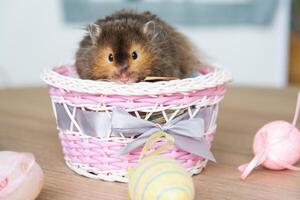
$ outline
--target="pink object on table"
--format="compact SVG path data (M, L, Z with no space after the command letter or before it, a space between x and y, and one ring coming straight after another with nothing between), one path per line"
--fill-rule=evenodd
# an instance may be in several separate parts
M257 166L261 165L268 169L277 170L287 169L300 171L300 168L293 166L300 158L300 132L296 127L296 123L298 118L300 106L300 92L298 98L294 119L292 124L288 122L284 121L274 121L267 124L260 129L255 136L253 143L253 149L255 156L250 163L239 166L239 170L242 172L241 179L245 179L251 172Z
M20 153L9 151L1 151L0 154L0 200L33 200L37 197L41 190L43 183L44 176L42 170L36 162L34 156L30 153Z
M59 131L59 136L65 157L66 164L74 171L79 174L90 178L114 181L127 182L126 172L128 167L131 167L137 164L141 148L138 148L125 155L119 155L115 153L133 141L134 137L124 136L121 132L117 133L108 126L111 120L112 112L114 108L122 109L136 117L145 120L152 121L155 119L163 119L155 123L162 125L171 120L184 113L188 113L188 119L192 119L200 112L203 119L204 128L203 133L205 142L209 145L213 139L213 134L216 130L216 121L218 114L218 105L225 95L227 83L231 80L231 75L227 72L218 68L206 66L201 67L199 73L195 73L195 77L178 80L164 81L160 81L152 83L146 82L142 82L130 84L120 84L112 82L85 80L79 79L73 64L47 70L43 73L42 78L49 86L53 108ZM198 156L179 148L175 146L162 154L177 160L192 174L198 174L205 166L207 161L204 157ZM97 116L104 116L103 120L96 120ZM94 116L95 121L86 119ZM109 119L104 124L105 119ZM199 131L199 135L203 131Z

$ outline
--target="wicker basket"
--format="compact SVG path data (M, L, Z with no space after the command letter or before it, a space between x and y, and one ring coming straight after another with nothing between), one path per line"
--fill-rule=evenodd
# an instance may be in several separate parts
M151 83L145 82L130 84L122 84L107 82L100 82L78 79L73 65L66 65L47 70L42 74L42 78L48 85L59 132L59 137L65 157L66 164L77 173L91 178L112 181L126 182L127 178L125 176L127 168L134 165L138 162L141 149L141 146L121 156L116 152L125 147L130 143L137 139L140 135L129 136L113 130L111 124L113 109L117 108L127 112L132 117L142 120L147 120L159 127L185 114L188 120L193 119L196 115L201 117L203 121L203 138L209 145L213 139L216 128L216 121L218 110L218 104L224 96L226 83L231 79L230 74L217 68L213 70L200 71L201 75L194 78L188 78L180 80L164 81ZM163 153L163 155L176 159L192 174L200 173L207 163L207 159L201 156L186 151L178 147L175 142L174 147ZM159 141L153 148L157 148L160 144Z

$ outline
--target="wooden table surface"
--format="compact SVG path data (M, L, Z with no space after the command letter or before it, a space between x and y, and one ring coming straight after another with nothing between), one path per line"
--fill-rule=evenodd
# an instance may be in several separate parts
M218 163L209 162L205 170L200 174L194 177L197 195L196 199L207 200L213 199L220 200L248 199L263 200L287 200L300 199L300 172L288 171L289 170L275 172L260 168L254 171L246 181L239 180L240 174L237 169L238 165L245 163L252 158L252 152L251 145L254 134L262 125L272 120L281 119L291 121L294 113L296 99L296 95L300 88L290 88L282 90L246 88L237 88L231 87L221 105L216 138L212 150ZM127 185L122 183L98 181L79 176L73 172L65 165L59 142L49 99L46 88L28 88L21 89L0 90L0 150L25 151L34 153L45 174L45 185L37 200L94 200L98 199L105 200L127 200Z

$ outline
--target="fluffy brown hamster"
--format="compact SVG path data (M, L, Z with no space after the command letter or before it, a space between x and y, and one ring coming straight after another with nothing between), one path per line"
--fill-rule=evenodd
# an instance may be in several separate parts
M196 69L200 63L195 53L195 51L185 37L171 26L150 12L144 12L140 13L130 10L120 10L102 19L98 19L95 23L91 24L87 27L88 34L81 40L79 49L76 54L76 60L75 65L80 78L96 80L101 79L107 79L112 81L125 83L132 82L138 82L149 76L175 77L182 78L190 76Z

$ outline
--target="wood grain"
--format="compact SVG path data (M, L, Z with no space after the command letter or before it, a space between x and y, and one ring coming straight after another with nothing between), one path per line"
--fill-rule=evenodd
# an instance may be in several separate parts
M267 200L300 199L300 172L286 171L275 172L260 168L254 171L246 181L240 181L237 166L248 161L252 158L251 144L255 132L264 124L272 120L281 119L291 121L295 107L296 95L300 88L290 88L282 90L247 88L230 88L221 106L218 122L219 126L212 150L216 157L217 163L210 162L205 170L194 178L197 194L197 199L214 200L233 200L237 199L250 200ZM46 88L22 88L24 89L4 90L0 91L0 150L27 151L34 153L45 173L46 181L38 200L93 200L97 199L106 200L127 200L127 185L122 183L98 181L79 176L68 169L64 162L57 135L56 128Z

